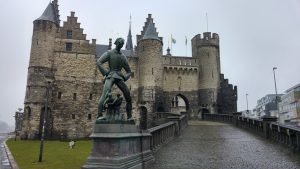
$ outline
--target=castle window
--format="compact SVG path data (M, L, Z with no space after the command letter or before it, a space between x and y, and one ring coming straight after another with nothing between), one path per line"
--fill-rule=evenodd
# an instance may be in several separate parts
M58 99L60 100L62 97L62 92L58 92Z
M131 77L132 78L134 78L134 72L132 72Z
M66 51L72 51L72 43L66 43Z
M91 114L88 114L88 120L91 120L92 118Z
M75 119L75 114L72 114L72 119Z
M152 67L152 76L154 73L154 71Z
M208 40L210 38L207 37L204 39Z
M92 100L93 99L93 95L94 94L90 93L89 98L89 100Z
M76 101L77 99L77 93L73 93L73 100Z
M71 30L67 30L67 38L71 38L70 39L72 38L72 31Z

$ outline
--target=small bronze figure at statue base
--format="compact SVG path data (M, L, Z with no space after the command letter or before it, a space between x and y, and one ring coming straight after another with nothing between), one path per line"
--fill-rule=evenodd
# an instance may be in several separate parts
M148 132L139 130L132 119L132 104L129 90L125 83L130 77L131 71L126 57L120 51L124 44L124 39L118 38L115 43L116 44L116 48L103 54L97 62L97 65L100 71L105 78L105 82L101 98L100 99L98 107L98 116L94 126L94 130L90 137L92 138L93 144L92 152L91 153L82 169L142 169L146 166L154 161L153 153L150 148L150 142L151 134ZM115 98L111 92L111 88L115 83L123 93L126 103L126 107L127 119L125 118L125 114L121 112L120 108L123 100L123 98L119 93ZM109 62L109 69L105 68L102 64L106 62ZM120 70L124 68L127 74L123 75ZM105 114L102 113L106 110Z

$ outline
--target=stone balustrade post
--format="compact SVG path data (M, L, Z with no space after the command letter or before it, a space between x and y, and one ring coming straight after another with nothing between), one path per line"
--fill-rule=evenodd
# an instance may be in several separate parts
M264 134L266 139L269 139L270 137L271 130L270 125L272 122L276 122L278 118L273 116L266 116L262 117L263 124L263 128Z
M238 117L242 115L242 113L240 112L234 112L236 113L232 113L233 117L233 121L236 126L240 125L239 124L239 120Z

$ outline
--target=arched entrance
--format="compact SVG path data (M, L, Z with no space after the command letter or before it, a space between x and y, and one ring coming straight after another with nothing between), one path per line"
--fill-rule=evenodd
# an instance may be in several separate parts
M140 128L143 129L147 129L147 122L148 124L147 119L147 112L148 112L146 107L145 106L141 106L140 108L139 106L140 118Z
M47 113L45 113L45 108L44 106L41 110L40 116L39 131L39 136L37 137L41 138L42 133L43 129L44 117L46 114L46 120L44 134L45 134L45 138L50 137L52 137L53 133L53 117L51 111L51 110L48 106L47 111Z
M188 112L189 110L189 102L187 98L183 95L182 94L178 94L172 98L171 105L171 112L180 114L182 112Z

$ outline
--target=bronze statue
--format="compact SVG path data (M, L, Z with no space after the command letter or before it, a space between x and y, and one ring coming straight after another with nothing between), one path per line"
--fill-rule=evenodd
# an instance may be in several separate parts
M111 89L114 84L116 84L121 91L122 91L126 101L126 106L127 118L128 120L132 120L132 103L129 89L125 83L130 77L131 75L131 70L129 66L128 61L125 55L121 52L121 48L123 47L124 43L124 39L122 38L117 38L114 44L116 45L115 49L106 52L97 60L97 64L98 68L101 73L105 78L105 81L101 97L100 98L98 108L98 114L97 119L100 120L106 120L106 116L103 116L102 112L104 111L104 103L107 97L107 93L111 93ZM106 62L108 62L109 68L110 69L107 69L102 65ZM124 68L126 72L125 76L124 74L120 71Z

